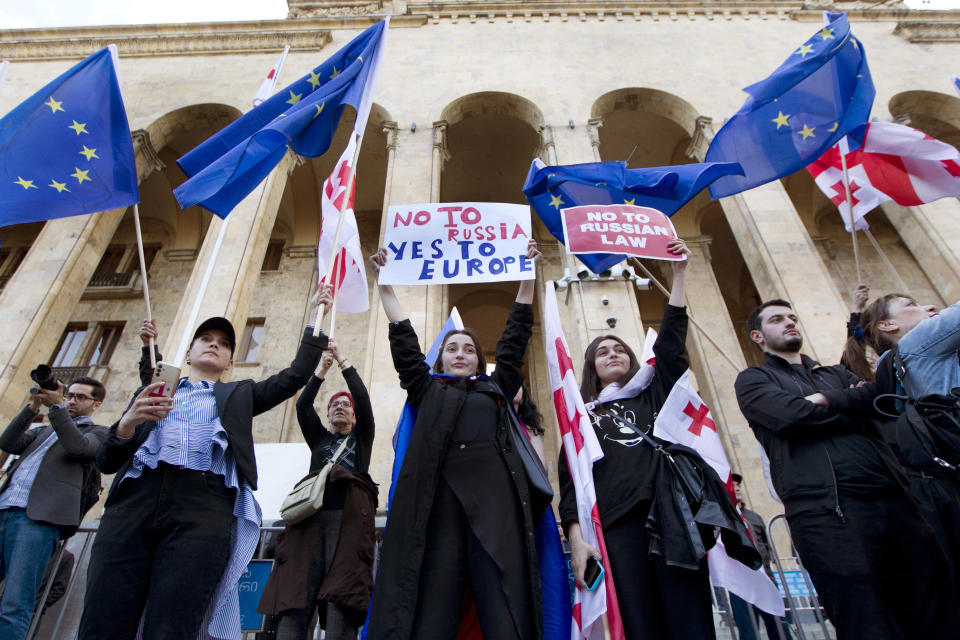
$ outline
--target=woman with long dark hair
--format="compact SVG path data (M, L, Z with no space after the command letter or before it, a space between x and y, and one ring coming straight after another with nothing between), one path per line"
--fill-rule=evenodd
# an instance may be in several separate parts
M614 334L596 337L585 350L580 390L605 456L592 466L597 502L626 636L631 640L715 638L709 577L705 561L693 569L668 565L661 557L648 554L651 540L646 524L656 490L657 452L630 424L652 437L653 424L673 385L689 367L684 351L688 321L684 299L687 260L671 262L674 276L672 290L654 347L655 361L653 368L643 368L630 346ZM600 560L600 552L585 542L577 516L575 492L563 453L559 462L561 492L560 517L570 543L575 579L583 587L585 567L591 555ZM672 253L685 256L690 253L682 239L670 244Z
M523 383L523 359L532 329L534 280L523 280L496 350L496 367L488 378L483 350L475 333L467 328L446 334L431 376L415 332L392 287L380 284L381 301L390 324L389 335L394 364L409 400L418 413L391 503L367 633L371 640L417 638L456 639L466 601L473 599L484 637L503 640L540 638L542 632L539 577L533 531L535 515L523 466L509 439L509 403ZM386 249L382 249L370 259L376 272L387 263ZM532 240L527 253L528 260L539 261L540 254Z

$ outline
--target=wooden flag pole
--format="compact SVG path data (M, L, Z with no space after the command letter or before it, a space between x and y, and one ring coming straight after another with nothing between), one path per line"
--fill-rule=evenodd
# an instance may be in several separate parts
M337 281L337 275L336 271L341 268L343 263L340 259L340 251L335 251L332 269L327 278L328 283ZM337 297L335 294L332 302L330 314L331 316L330 320L329 339L334 340L336 320ZM338 287L334 284L334 293L336 294Z
M853 211L852 197L850 188L848 172L846 160L846 154L844 150L845 145L841 143L840 150L845 196L848 207L850 222L850 230L856 267L857 279L857 283L863 283L862 269L861 265Z
M731 366L735 371L739 372L741 368L710 336L696 321L691 314L688 313L688 318L690 322L701 334L720 354ZM670 293L645 266L639 259L632 257L630 259L637 267L643 271L645 275L665 296L670 297Z
M347 187L339 211L338 220L333 242L333 249L326 273L328 276L332 273L337 254L337 249L339 244L344 218L344 208L349 201L349 195L353 188L356 172L356 167L363 138L363 134L353 134L358 135L357 144L351 166L347 182ZM316 319L315 317L313 335L318 336L321 330L321 323L325 309L326 304L319 304L317 310Z
M138 204L133 204L133 215L142 282L144 298L146 306L146 317L149 322L153 320L149 291L147 272L147 266L146 266ZM155 344L154 337L149 337L149 356L151 365L151 369L156 369Z

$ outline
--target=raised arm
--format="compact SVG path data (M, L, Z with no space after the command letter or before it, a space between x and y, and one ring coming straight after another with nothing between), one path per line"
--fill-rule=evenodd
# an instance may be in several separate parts
M389 321L396 322L407 320L409 316L404 311L394 291L392 285L383 285L378 282L378 286L380 294L381 303ZM387 250L382 246L377 252L370 257L370 262L376 276L379 276L380 269L386 264L387 258Z
M326 430L314 406L317 394L334 359L329 350L324 351L316 370L307 383L296 402L296 414L300 428L306 442L312 451L321 443Z
M676 307L685 307L685 282L686 270L689 260L690 251L683 240L678 238L672 241L668 246L668 250L675 255L682 255L685 259L681 261L670 262L673 272L673 283L668 303Z
M527 304L532 304L534 299L536 278L521 281L516 299L516 302ZM538 248L535 240L531 239L528 243L527 252L525 257L527 261L533 263L534 274L536 275L536 270L541 259L542 255Z
M533 317L532 305L536 280L523 280L520 285L517 298L510 311L505 329L496 346L495 354L496 368L493 374L493 378L508 399L512 399L523 383L523 368L525 354L532 331ZM530 240L526 258L534 263L534 269L542 257L535 241Z

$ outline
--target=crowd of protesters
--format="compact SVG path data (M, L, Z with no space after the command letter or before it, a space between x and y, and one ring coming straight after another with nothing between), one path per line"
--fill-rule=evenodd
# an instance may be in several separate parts
M0 604L0 638L25 638L57 543L72 533L98 495L100 472L114 474L90 558L79 638L236 637L239 633L236 581L256 547L261 513L252 493L257 483L252 418L302 391L296 405L298 422L311 454L308 484L321 492L307 514L289 522L276 543L275 564L258 610L278 617L277 639L313 638L315 619L332 639L355 638L366 620L369 639L478 637L523 640L553 637L537 526L551 499L532 477L525 450L543 464L543 419L524 383L525 352L533 330L534 280L522 283L495 351L495 366L488 367L477 333L468 328L444 334L436 361L427 363L414 328L391 286L380 286L394 364L416 418L393 496L376 575L374 520L379 492L369 475L375 429L370 394L340 346L308 327L290 366L263 380L225 381L237 342L232 323L221 317L201 322L185 355L190 371L165 395L162 380L154 381L148 344L158 337L155 323L144 321L141 383L119 421L107 428L92 421L107 391L91 377L33 391L30 402L0 435L0 449L20 456L8 469L0 493L0 576L6 580ZM750 340L763 352L763 363L740 372L734 388L742 411L770 461L771 482L784 508L793 543L839 639L955 638L960 627L960 470L960 305L937 311L897 292L869 301L869 290L856 288L846 347L839 364L820 364L804 354L799 316L790 302L774 298L757 307L746 322ZM751 568L772 573L768 533L760 516L726 497L724 482L695 451L654 437L653 425L675 383L686 370L685 261L675 261L670 295L654 348L654 367L642 368L631 346L613 334L596 337L584 352L580 392L604 454L592 467L598 515L626 639L715 638L709 570L705 558L688 555L685 545L732 534L726 551ZM601 550L585 541L576 503L576 488L561 451L559 511L577 588L594 587ZM708 526L677 508L666 460L685 469L714 514ZM335 362L349 390L331 394L322 420L313 404ZM758 622L738 597L740 632ZM769 635L786 631L782 620L763 615ZM331 289L322 286L314 302L329 308ZM387 263L384 249L370 258L375 272ZM49 426L29 428L45 405ZM681 239L669 245L677 257L690 253ZM541 255L532 241L526 257L537 263Z

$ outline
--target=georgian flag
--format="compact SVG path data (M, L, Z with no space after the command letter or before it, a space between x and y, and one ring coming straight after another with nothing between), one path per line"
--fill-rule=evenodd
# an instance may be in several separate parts
M724 482L732 501L736 504L731 469L709 408L702 400L690 384L689 368L674 385L655 420L653 433L657 438L691 447L713 468ZM712 583L734 593L755 606L774 615L783 616L785 611L782 599L777 588L762 569L753 570L728 556L719 536L715 545L708 553L708 563Z
M857 138L862 131L863 143L861 148L846 154L855 219L886 200L891 200L903 206L913 206L930 202L946 197L960 197L960 152L953 146L935 139L913 128L894 123L873 122L863 126L858 132L851 135ZM835 146L808 168L820 187L840 207L842 216L846 206L840 167L840 152ZM839 176L839 181L839 185L833 180Z
M324 285L328 280L326 271L329 267L334 250L333 243L341 210L344 217L337 249L338 255L333 266L334 276L329 279L334 289L335 309L341 313L359 313L369 310L368 288L358 229L354 213L355 180L348 197L347 185L356 148L357 136L351 136L350 141L337 162L331 175L324 181L321 196L322 225L318 253L319 283Z
M548 281L544 304L544 324L546 353L551 386L566 459L576 491L578 518L584 540L600 552L605 573L603 583L594 591L575 587L571 640L603 640L604 636L603 614L607 614L611 640L621 640L625 638L597 505L592 468L594 463L603 457L603 452L590 421L579 391L568 346L561 327L554 286Z
M272 96L276 85L278 75L290 48L287 44L284 49L276 64L271 68L266 77L262 82L253 100L254 108Z

